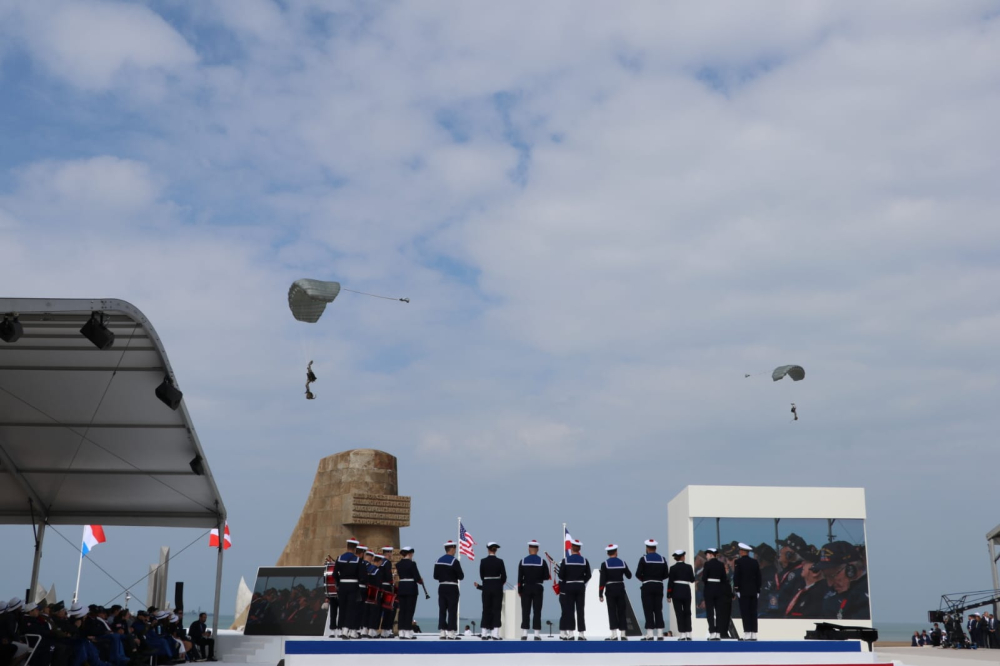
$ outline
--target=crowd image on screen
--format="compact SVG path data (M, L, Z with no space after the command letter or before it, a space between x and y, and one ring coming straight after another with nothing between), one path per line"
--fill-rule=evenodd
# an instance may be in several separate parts
M818 543L809 543L804 537L792 532L781 538L755 546L751 555L759 562L763 581L759 599L758 616L762 618L779 618L838 620L871 619L870 611L866 549L864 545L836 539ZM735 563L740 556L737 539L719 546L718 558L725 565L731 584ZM701 570L705 561L705 551L704 547L695 554L697 612L703 618L705 610L701 587ZM732 618L740 618L739 605L733 595Z
M26 603L16 596L7 601L0 601L0 666L127 666L177 664L188 662L215 661L214 639L205 623L206 615L202 614L186 628L182 609L164 610L152 607L134 612L119 605L108 607L42 600L37 603Z
M289 588L269 587L262 591L253 593L247 620L247 627L252 628L252 632L263 635L321 635L325 627L328 613L323 589L299 584Z

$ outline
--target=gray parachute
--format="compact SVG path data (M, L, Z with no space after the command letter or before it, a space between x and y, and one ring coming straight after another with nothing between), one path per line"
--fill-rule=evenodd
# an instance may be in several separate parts
M334 301L341 289L340 283L315 280L311 279L298 279L290 286L288 294L289 307L295 319L303 322L316 323L324 313L326 305Z
M786 365L775 368L772 374L773 381L779 381L787 375L789 377L794 381L799 381L805 378L805 371L802 366L794 365Z

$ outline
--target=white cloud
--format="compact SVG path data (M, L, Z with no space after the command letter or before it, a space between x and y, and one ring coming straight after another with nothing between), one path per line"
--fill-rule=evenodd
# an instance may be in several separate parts
M174 72L194 65L198 59L197 54L179 33L163 18L145 6L131 3L84 0L75 0L70 2L25 2L20 4L23 31L19 38L24 40L37 60L44 64L52 74L75 86L92 91L107 90L118 84L157 74Z

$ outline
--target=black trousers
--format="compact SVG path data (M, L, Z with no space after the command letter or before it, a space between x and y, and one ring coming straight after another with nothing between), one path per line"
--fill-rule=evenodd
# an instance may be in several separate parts
M457 585L439 585L438 593L439 615L438 630L457 631L458 622L457 612L459 597L459 590Z
M586 630L585 615L585 587L581 584L563 590L560 595L560 600L562 608L562 616L560 622L561 630L572 631L575 629L582 632Z
M482 598L483 608L481 622L481 629L488 629L499 628L501 625L501 621L503 594L502 586L499 590L488 590L484 588L482 591Z
M722 612L722 608L728 602L728 598L724 600L721 590L717 591L713 590L705 590L704 598L706 613L706 618L708 623L709 633L716 633L721 631L718 621Z
M543 601L544 587L540 585L532 585L529 587L523 587L520 594L522 614L522 621L521 628L525 630L529 629L529 618L531 621L531 628L540 631L542 623L541 614Z
M211 660L214 659L215 639L213 638L201 636L201 638L193 642L197 646L204 656Z
M412 630L413 619L417 601L417 594L410 596L399 596L399 607L398 626L400 631L407 631Z
M672 601L673 608L677 619L677 631L687 633L692 631L692 604L690 595L685 597L673 596Z
M381 630L393 630L393 625L396 618L396 610L393 606L389 608L382 608ZM392 593L394 588L390 583L383 588L384 592Z
M740 613L744 632L757 632L758 628L758 596L754 593L741 593L739 600Z
M355 630L359 630L366 626L366 609L367 585L363 586L359 585L358 590L358 594L353 602L354 610L352 617L353 624L351 628Z
M716 611L716 621L717 627L716 631L719 633L721 638L727 638L731 637L730 633L730 629L732 614L733 600L729 595L724 595L717 604Z
M334 630L339 626L338 621L339 597L336 596L332 597L327 597L327 601L329 606L329 626L330 630Z
M641 586L641 601L645 618L645 629L664 629L665 625L663 613L663 585L655 583L647 583Z
M338 599L340 600L338 614L338 626L342 631L356 629L355 621L356 609L356 600L359 595L358 585L351 583L341 583L338 589Z
M605 601L607 606L609 621L609 628L612 630L627 630L626 597L623 590L619 591L613 591L605 596Z

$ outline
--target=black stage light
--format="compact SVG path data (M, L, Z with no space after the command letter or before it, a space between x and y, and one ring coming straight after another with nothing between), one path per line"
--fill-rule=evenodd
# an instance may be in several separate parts
M174 386L168 375L155 391L156 397L171 409L176 410L179 406L183 397L182 392Z
M0 322L0 337L4 342L11 343L16 342L23 334L23 327L16 314L6 314Z
M190 461L189 465L193 473L200 476L204 475L205 469L204 471L203 460L200 455L196 455L196 457Z
M100 350L105 350L110 349L113 345L115 337L114 333L107 328L103 313L94 311L88 320L79 331Z

